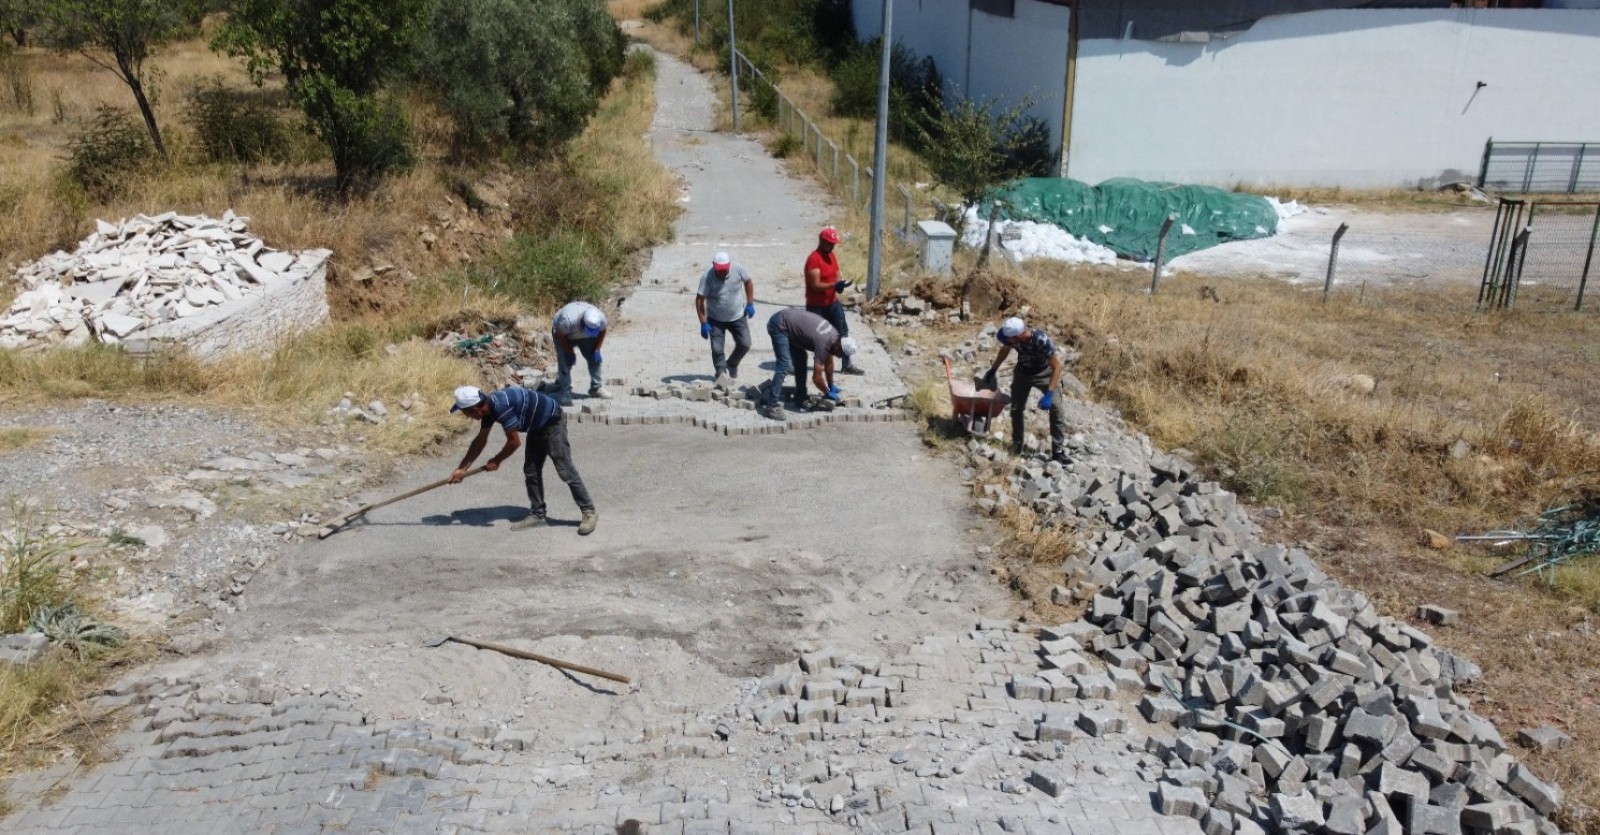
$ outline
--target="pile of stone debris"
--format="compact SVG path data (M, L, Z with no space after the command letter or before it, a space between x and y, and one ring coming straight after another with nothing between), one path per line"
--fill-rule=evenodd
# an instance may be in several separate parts
M0 348L100 342L117 343L146 328L198 315L257 294L279 281L303 279L321 269L331 253L325 249L291 252L274 250L247 232L248 220L229 211L220 219L169 212L154 216L141 215L115 224L97 220L97 231L82 241L74 252L58 251L20 268L15 276L24 288L0 322Z
M1454 685L1481 677L1476 665L1438 647L1425 632L1379 614L1365 596L1329 580L1302 550L1265 544L1231 493L1196 477L1181 459L1157 454L1141 469L1076 463L1066 467L1007 457L975 439L969 446L971 461L993 479L981 504L994 511L1008 504L1029 506L1044 523L1096 530L1084 555L1068 560L1058 597L1088 601L1087 619L1101 630L1089 640L1043 645L1049 670L1010 682L1014 696L1049 699L1052 692L1072 692L1069 676L1084 669L1090 652L1151 692L1141 707L1150 721L1176 721L1181 729L1174 737L1152 740L1151 750L1168 764L1157 798L1164 812L1197 818L1208 834L1271 831L1348 833L1391 832L1545 833L1557 831L1550 818L1563 796L1517 761L1492 723L1476 714Z

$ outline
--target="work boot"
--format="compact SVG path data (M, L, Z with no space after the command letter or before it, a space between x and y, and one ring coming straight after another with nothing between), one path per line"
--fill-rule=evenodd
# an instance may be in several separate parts
M610 391L601 386L594 386L589 389L588 396L592 398L607 399L612 399L613 396Z
M510 527L511 530L516 531L547 527L548 523L545 516L530 513L522 519L513 523Z
M579 527L577 531L579 535L588 535L594 532L597 526L597 512L594 510L583 511Z
M1070 465L1072 462L1070 458L1062 451L1058 450L1058 451L1053 452L1049 460L1059 464L1064 467Z
M858 366L851 364L843 366L839 371L841 374L857 376L864 376L866 372Z
M781 404L777 403L762 404L758 409L758 413L763 417L773 420L781 421L786 420L787 416Z
M733 377L725 371L717 375L714 381L714 386L726 389L732 388L736 383Z

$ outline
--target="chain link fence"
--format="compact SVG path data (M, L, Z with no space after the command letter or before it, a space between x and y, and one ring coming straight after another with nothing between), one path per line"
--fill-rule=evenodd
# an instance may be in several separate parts
M806 113L778 88L741 52L736 52L741 87L751 91L751 99L758 98L754 88L759 84L762 96L769 93L776 99L776 126L784 133L799 139L798 157L814 168L817 174L855 207L865 211L870 202L873 174L872 159L858 160L837 141L824 133L816 120ZM919 218L944 216L946 208L919 189L891 181L886 183L884 201L886 227L905 240L910 240Z
M1486 258L1478 299L1479 307L1506 309L1584 309L1589 287L1589 278L1594 267L1596 243L1600 233L1600 201L1535 201L1505 198L1501 199Z

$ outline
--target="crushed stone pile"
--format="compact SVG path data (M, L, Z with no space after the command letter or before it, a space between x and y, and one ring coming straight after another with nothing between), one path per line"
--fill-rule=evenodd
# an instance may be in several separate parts
M1562 803L1562 793L1516 760L1492 722L1475 714L1455 686L1481 677L1478 666L1435 645L1427 633L1379 614L1363 595L1335 584L1299 549L1265 544L1233 495L1215 483L1198 480L1181 459L1156 453L1143 468L1012 460L974 439L968 457L993 477L980 504L990 511L1018 503L1033 508L1043 523L1101 530L1065 567L1060 595L1088 602L1087 620L1101 628L1091 638L1043 643L1047 671L1011 681L1013 696L1049 699L1058 691L1076 696L1068 677L1084 670L1091 654L1108 665L1114 678L1137 679L1147 692L1140 709L1151 722L1176 722L1176 736L1151 738L1150 750L1168 766L1156 798L1163 813L1193 817L1209 835L1271 831L1349 833L1390 832L1555 833L1550 817Z
M262 292L269 284L308 277L328 259L329 250L278 251L247 232L248 219L228 211L220 219L169 212L154 216L141 215L115 224L97 220L97 231L82 241L74 252L56 251L18 269L15 278L24 287L0 321L0 348L76 345L94 341L116 344L146 328L197 315Z

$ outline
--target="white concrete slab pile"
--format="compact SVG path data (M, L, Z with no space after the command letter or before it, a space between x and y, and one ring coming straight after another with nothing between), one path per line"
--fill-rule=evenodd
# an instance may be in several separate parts
M138 352L181 343L204 361L241 353L260 353L327 320L326 267L331 251L324 249L290 252L275 250L247 232L248 220L227 211L220 219L169 212L154 216L141 215L115 224L97 220L97 231L81 242L75 252L58 251L20 268L15 276L24 288L0 320L0 348L11 349L83 344L94 341L123 345Z

